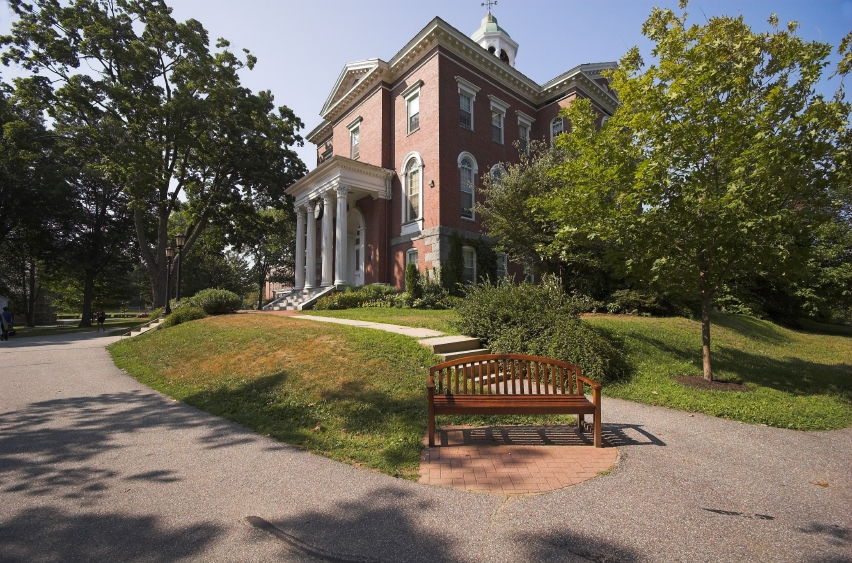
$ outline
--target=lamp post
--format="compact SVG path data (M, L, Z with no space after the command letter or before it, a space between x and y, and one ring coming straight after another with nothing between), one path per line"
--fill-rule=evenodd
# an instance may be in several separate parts
M178 251L177 255L176 272L176 294L175 296L178 303L181 299L181 275L182 253L185 241L185 235L181 234L176 234L175 240Z
M170 299L170 294L171 270L172 262L174 255L174 251L171 247L167 247L166 250L167 266L167 270L166 299L164 311L163 317L164 316L171 314Z

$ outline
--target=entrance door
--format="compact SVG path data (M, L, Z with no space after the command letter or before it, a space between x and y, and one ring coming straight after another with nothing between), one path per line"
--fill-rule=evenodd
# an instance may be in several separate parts
M358 208L351 208L347 220L349 229L348 238L349 245L348 258L349 280L351 280L353 285L357 287L364 285L365 278L364 273L365 228L363 215Z

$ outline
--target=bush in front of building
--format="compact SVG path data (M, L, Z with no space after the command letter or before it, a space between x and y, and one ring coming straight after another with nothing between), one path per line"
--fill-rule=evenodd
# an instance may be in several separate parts
M583 305L564 292L558 279L549 276L540 284L522 283L517 285L506 281L495 283L488 282L467 287L465 297L457 302L455 309L458 313L458 320L453 323L461 333L480 338L493 353L518 353L551 357L579 365L586 376L601 382L608 382L620 379L627 374L626 362L621 354L608 339L578 317Z
M165 328L173 326L194 320L205 318L207 315L201 308L188 304L183 304L177 308L169 315L166 318L162 325Z
M421 275L415 263L410 263L406 266L405 275L405 292L411 295L412 299L421 299L423 296L423 287L421 281Z
M236 311L242 304L242 298L235 293L227 290L210 288L200 291L191 297L184 300L186 305L194 306L202 310L207 314L211 315L231 313Z

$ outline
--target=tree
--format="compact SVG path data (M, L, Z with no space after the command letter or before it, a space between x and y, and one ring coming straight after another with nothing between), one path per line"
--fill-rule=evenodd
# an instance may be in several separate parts
M293 251L295 244L295 213L291 205L280 209L262 209L242 222L234 236L235 247L241 251L251 265L250 276L258 293L257 310L262 309L265 285L267 281L293 282L295 278L295 258Z
M829 44L803 41L795 35L796 23L779 30L776 16L769 17L773 32L755 34L740 17L713 17L704 25L686 26L686 12L679 16L670 10L654 9L642 31L655 45L652 53L658 62L645 68L637 48L630 49L610 78L622 104L600 134L629 137L632 149L623 149L620 167L636 165L627 182L601 187L613 203L601 209L596 229L623 251L628 272L647 283L700 300L704 378L712 381L710 346L710 312L717 293L732 276L775 269L794 280L804 273L807 261L795 242L837 214L830 197L837 137L850 110L840 99L827 100L813 92L830 52Z
M16 302L16 307L23 307L26 325L34 325L35 305L39 290L39 279L47 265L52 265L61 253L69 225L68 210L71 200L70 190L64 175L65 171L58 153L56 135L47 129L39 108L28 105L18 91L0 82L0 201L0 288Z
M248 210L245 199L279 201L286 187L305 173L305 166L290 147L302 141L297 132L304 124L286 107L275 108L270 91L254 93L240 85L239 71L253 68L256 60L246 49L244 61L228 50L229 43L221 38L211 53L206 29L196 20L177 23L162 0L73 0L63 5L57 0L37 0L31 5L19 0L8 1L17 18L11 34L0 39L7 48L2 57L4 64L16 62L34 74L17 82L18 87L39 100L61 127L62 136L89 139L91 148L104 162L100 173L115 184L122 184L130 198L139 251L149 273L156 307L164 304L167 275L166 249L169 245L169 216L183 208L188 218L185 252L189 251L210 222L229 222Z

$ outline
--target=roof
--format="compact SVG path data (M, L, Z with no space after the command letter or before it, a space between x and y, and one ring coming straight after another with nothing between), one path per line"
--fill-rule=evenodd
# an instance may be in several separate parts
M615 69L617 62L609 62L579 65L542 85L537 83L516 69L499 60L470 38L437 16L421 30L387 62L380 59L370 59L345 64L320 113L324 120L307 135L307 141L320 142L331 132L331 125L365 94L381 81L392 83L420 60L420 56L438 45L493 77L506 87L523 96L536 105L548 100L559 91L570 86L571 82L581 83L586 93L603 107L613 113L618 104L616 97L604 86L595 81L603 69ZM497 25L496 18L487 16L484 25Z

